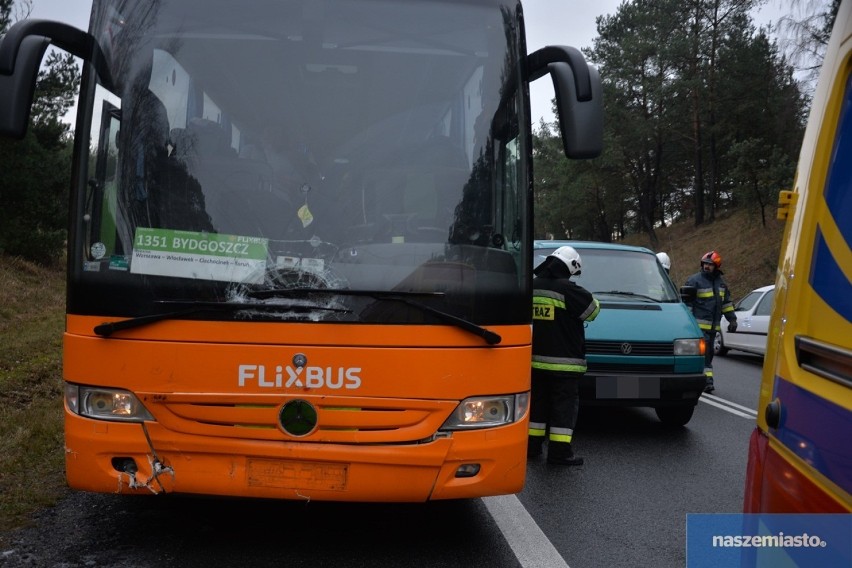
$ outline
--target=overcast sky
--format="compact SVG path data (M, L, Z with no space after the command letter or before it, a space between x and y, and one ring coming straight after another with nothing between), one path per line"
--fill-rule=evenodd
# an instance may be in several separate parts
M597 34L595 20L598 15L615 13L622 0L527 0L523 2L525 15L528 49L529 53L545 45L568 45L578 48L589 47ZM91 0L32 0L33 9L31 17L63 21L87 30ZM542 116L548 121L553 121L550 101L553 96L552 83L547 76L531 83L531 111L535 128ZM769 0L767 7L762 11L759 23L767 23L786 0Z

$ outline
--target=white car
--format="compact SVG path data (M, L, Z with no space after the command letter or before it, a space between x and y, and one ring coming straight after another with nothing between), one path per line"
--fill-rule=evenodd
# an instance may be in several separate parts
M769 285L753 290L735 304L738 326L736 332L728 332L727 327L727 320L723 318L721 324L722 332L716 334L714 345L715 354L724 355L730 350L737 350L764 356L766 349L770 316L774 297L775 285Z

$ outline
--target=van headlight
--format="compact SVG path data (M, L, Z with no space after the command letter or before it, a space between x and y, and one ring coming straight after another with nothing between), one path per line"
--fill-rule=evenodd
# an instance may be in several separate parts
M704 341L703 339L680 339L674 340L674 356L683 355L703 355L704 353L703 345Z
M152 421L155 419L134 394L126 390L97 387L89 387L65 383L65 402L70 411L76 414L90 418L115 421L133 422Z
M512 423L522 419L526 415L529 405L529 392L512 395L471 397L461 401L439 430L462 430L494 427Z

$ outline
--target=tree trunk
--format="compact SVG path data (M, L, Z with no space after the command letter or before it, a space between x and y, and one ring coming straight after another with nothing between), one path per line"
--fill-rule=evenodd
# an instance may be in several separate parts
M690 61L690 73L693 85L691 91L693 129L694 191L694 222L696 226L703 224L705 219L704 195L703 140L701 112L701 90L700 86L702 83L700 73L700 37L701 17L700 8L696 7L694 18L692 36L693 43Z

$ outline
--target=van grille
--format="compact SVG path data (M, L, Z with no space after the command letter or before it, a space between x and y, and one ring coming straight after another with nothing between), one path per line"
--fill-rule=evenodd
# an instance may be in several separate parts
M674 356L673 342L621 342L599 341L586 341L586 354L603 355L620 355L655 356ZM630 349L629 353L624 353L623 347L629 345Z
M622 374L628 374L632 375L639 374L652 374L657 375L674 373L674 369L673 365L637 365L636 363L622 364L598 364L588 361L588 373L592 374L597 373Z

